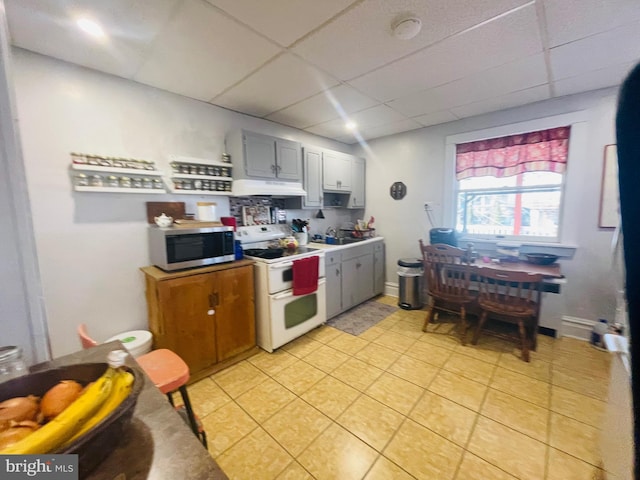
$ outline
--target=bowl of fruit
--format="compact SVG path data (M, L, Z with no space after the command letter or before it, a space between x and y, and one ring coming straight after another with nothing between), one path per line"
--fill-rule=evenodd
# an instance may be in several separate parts
M0 454L42 454L51 453L78 454L81 475L90 471L106 458L119 441L124 430L131 420L134 408L143 385L143 375L140 371L123 365L127 353L109 353L109 363L89 363L72 365L34 373L0 383Z

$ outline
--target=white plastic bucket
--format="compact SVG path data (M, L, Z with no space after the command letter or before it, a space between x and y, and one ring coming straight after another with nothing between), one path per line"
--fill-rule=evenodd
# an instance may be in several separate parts
M111 341L120 340L130 354L135 358L151 351L153 338L151 332L144 330L135 330L121 333L107 339L107 342Z

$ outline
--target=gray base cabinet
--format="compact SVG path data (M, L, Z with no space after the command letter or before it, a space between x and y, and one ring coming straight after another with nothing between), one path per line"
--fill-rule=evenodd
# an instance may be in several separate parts
M328 252L325 256L327 300L327 318L331 318L383 292L384 288L384 245L381 241Z
M331 318L339 314L342 310L342 304L341 300L342 294L342 274L341 255L338 253L327 253L325 257L326 283L326 302L327 318Z
M384 293L385 275L385 260L384 243L379 242L374 244L373 265L374 291L374 295L378 295Z

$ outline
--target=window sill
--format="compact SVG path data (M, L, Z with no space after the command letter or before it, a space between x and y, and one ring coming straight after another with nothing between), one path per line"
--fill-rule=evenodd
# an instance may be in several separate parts
M577 245L566 244L551 242L513 241L507 242L520 245L519 254L534 253L543 253L555 255L564 259L572 259L578 247ZM476 250L480 252L495 252L498 243L508 243L502 239L481 239L465 236L458 238L458 246L463 249L467 243L473 243Z

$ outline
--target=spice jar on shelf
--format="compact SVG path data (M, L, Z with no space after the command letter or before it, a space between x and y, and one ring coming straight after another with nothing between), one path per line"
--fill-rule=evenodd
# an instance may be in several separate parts
M124 177L120 177L119 184L120 187L123 188L131 188L131 178L126 176L122 176Z
M101 175L92 175L89 182L91 187L102 187L103 185L103 179Z
M89 179L87 175L83 173L81 173L74 176L74 184L77 186L88 186L89 184Z
M164 187L162 179L156 178L154 179L153 180L153 188L156 189L163 189Z
M142 179L138 177L136 177L132 179L132 187L135 188L142 188Z
M82 165L87 163L87 160L84 154L72 152L71 155L73 164L77 164Z
M106 186L111 187L119 187L119 181L118 177L111 175L106 178Z
M153 187L153 182L151 178L150 178L147 177L142 179L142 188L147 189L152 189Z

